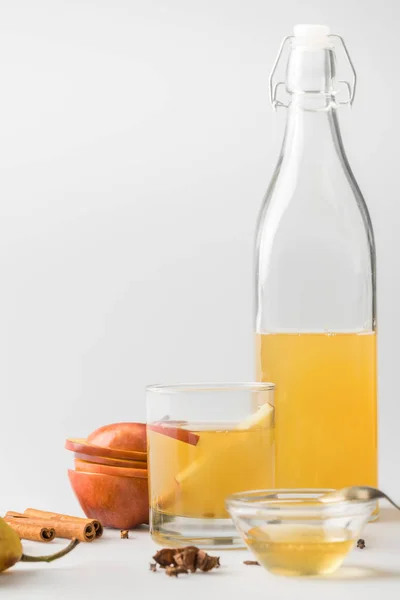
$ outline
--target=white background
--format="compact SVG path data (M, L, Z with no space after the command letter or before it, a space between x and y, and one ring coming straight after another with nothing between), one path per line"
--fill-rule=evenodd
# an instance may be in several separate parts
M400 496L398 425L400 419L398 373L400 239L394 239L399 217L398 179L399 95L398 29L400 6L396 0L367 1L353 0L274 1L264 0L75 0L0 1L0 446L2 459L0 508L19 510L31 505L62 511L78 511L65 471L73 460L63 448L65 438L84 436L106 422L145 419L144 386L149 383L188 380L244 380L253 378L253 291L252 268L253 236L258 210L275 164L283 132L284 114L274 115L268 102L268 75L281 40L296 22L321 22L345 37L359 74L359 87L353 112L342 109L343 136L352 167L368 202L376 234L378 257L381 486Z

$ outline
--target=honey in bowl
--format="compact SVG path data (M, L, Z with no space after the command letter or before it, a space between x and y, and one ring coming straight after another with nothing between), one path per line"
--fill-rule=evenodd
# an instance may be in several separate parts
M356 540L348 529L325 529L319 524L315 526L297 525L281 525L277 527L268 527L268 534L264 527L255 527L249 530L245 539L247 544L259 562L267 569L275 574L292 576L307 575L322 575L332 573L339 567L354 544Z

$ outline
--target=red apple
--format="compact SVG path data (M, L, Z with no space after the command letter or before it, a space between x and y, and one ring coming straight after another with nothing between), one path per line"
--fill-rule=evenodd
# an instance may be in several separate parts
M171 427L171 422L161 422L149 424L147 425L147 429L154 432L171 437L172 438L192 445L196 445L201 437L189 430L178 427Z
M119 467L124 467L136 469L147 469L147 461L135 461L127 459L120 459L110 458L79 453L75 453L74 456L77 459L91 463Z
M88 473L69 470L68 474L72 488L84 512L88 518L99 520L104 526L119 529L131 529L141 524L149 522L149 507L147 479L143 478L113 476L104 474Z
M90 443L83 439L78 439L70 438L66 440L65 447L69 450L80 453L95 456L104 456L108 458L127 459L132 460L143 461L147 460L147 452L114 449L110 448L97 446Z
M124 467L118 467L99 464L84 461L79 459L75 459L75 465L76 471L92 473L98 473L102 474L120 476L127 477L148 478L148 473L147 469L140 469Z
M87 438L87 443L107 448L127 451L146 452L147 448L146 437L146 424L140 423L123 422L121 423L110 424L99 428L90 434Z

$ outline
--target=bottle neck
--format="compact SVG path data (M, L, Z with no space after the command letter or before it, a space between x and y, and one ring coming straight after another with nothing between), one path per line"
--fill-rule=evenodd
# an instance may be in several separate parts
M334 103L332 97L321 95L307 95L293 94L288 110L288 115L283 146L284 156L301 156L309 161L312 160L318 162L325 160L327 154L336 152L340 136L340 132Z
M287 65L286 80L286 89L289 94L315 94L334 95L336 91L336 68L335 55L332 48L322 48L310 50L308 47L296 46L291 49Z
M335 58L332 50L323 48L319 50L312 51L299 47L294 47L291 52L289 59L286 78L286 88L290 98L286 128L283 147L283 158L294 157L298 160L319 163L328 159L329 155L336 156L344 154L336 112L335 93Z

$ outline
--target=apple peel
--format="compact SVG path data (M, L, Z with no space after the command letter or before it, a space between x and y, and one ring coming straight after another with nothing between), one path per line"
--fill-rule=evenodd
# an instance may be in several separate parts
M146 427L146 423L119 422L121 423L114 423L100 427L94 431L86 438L86 443L115 450L142 452L147 452Z
M104 526L123 530L127 530L149 522L148 480L144 478L124 477L70 470L68 474L72 488L84 513L91 519L99 519Z
M160 422L147 425L147 430L164 435L185 443L187 443L196 446L200 438L198 434L193 433L192 431L177 427L171 427L168 422Z

